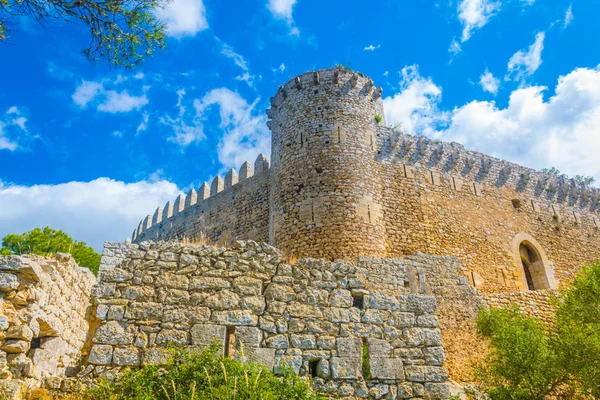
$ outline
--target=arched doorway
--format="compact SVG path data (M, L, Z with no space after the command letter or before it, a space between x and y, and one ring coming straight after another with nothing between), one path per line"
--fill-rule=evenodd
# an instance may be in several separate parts
M548 260L543 249L535 239L526 233L520 233L513 238L512 247L515 268L521 277L519 286L524 290L556 289L557 285L554 276L554 271L552 265Z

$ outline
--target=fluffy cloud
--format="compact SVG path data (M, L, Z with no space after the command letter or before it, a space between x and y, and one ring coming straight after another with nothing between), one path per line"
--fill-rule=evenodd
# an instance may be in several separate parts
M133 110L138 110L148 104L149 100L145 94L137 96L129 94L128 90L115 91L117 90L107 90L104 86L104 82L88 81L83 80L77 87L72 96L74 103L81 108L85 108L91 103L95 105L98 111L113 113L129 112ZM122 82L117 77L116 84Z
M218 146L218 157L224 168L234 167L239 168L244 161L253 161L261 152L268 156L270 152L270 132L266 125L266 116L256 113L255 109L258 99L251 105L237 93L225 88L218 88L209 92L200 100L195 101L196 112L199 118L204 118L208 109L215 105L219 105L220 127L225 132Z
M491 17L495 15L501 6L501 1L481 0L461 0L458 6L458 16L460 21L463 26L463 30L461 40L464 42L470 38L473 31L481 28L486 25Z
M429 135L433 134L435 125L445 118L445 114L439 110L438 104L441 100L442 91L441 87L435 85L430 78L423 78L419 73L417 64L403 68L401 72L400 91L393 96L387 97L383 99L386 121L392 124L400 124L403 130L408 132Z
M414 127L408 132L424 132L435 138L462 143L468 148L513 161L537 169L553 166L570 175L593 175L600 182L600 167L597 161L597 154L600 147L600 137L597 133L597 128L600 124L600 66L591 69L579 68L564 76L559 77L552 96L545 100L543 95L548 89L542 86L523 87L513 91L505 108L498 107L494 101L473 101L446 113L438 109L441 98L441 89L428 79L421 77L414 67L409 79L403 76L403 90L396 95L385 99L386 115L402 115Z
M273 16L277 19L285 20L290 27L290 35L299 35L299 31L297 27L294 26L293 13L293 8L297 0L268 0L267 6Z
M164 8L157 9L156 14L159 19L166 25L167 35L177 38L181 38L187 36L192 36L208 28L208 23L206 17L206 10L202 0L173 0L167 4Z
M25 186L0 184L0 237L10 233L20 233L33 228L47 225L57 229L62 229L76 239L85 241L97 250L101 250L104 241L121 241L129 237L142 219L159 205L175 198L180 191L175 184L162 180L152 183L144 181L133 183L126 183L106 178L100 178L89 182L71 182L55 185L45 185Z
M487 69L481 76L479 82L483 90L488 92L494 95L496 95L498 91L500 82L498 78L495 78L493 74Z
M2 115L0 115L0 150L4 150L15 151L19 147L18 143L18 139L29 133L26 126L27 119L22 114L18 107L12 106Z
M541 56L544 46L545 32L541 32L536 35L534 43L530 45L528 51L520 50L511 57L508 63L506 80L511 79L517 81L523 80L523 79L532 75L538 69L542 62L542 58Z
M459 43L455 40L453 40L450 45L448 50L451 55L453 56L461 52L462 50L460 43Z

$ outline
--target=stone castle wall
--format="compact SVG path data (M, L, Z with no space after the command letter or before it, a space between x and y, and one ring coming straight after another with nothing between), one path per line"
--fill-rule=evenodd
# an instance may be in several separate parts
M197 194L194 190L141 222L133 237L134 242L205 235L212 240L227 238L266 241L294 256L352 260L359 256L394 257L421 252L458 257L463 265L461 272L478 289L487 294L528 290L528 286L519 253L519 243L527 243L543 260L539 273L548 283L542 288L553 288L571 280L580 266L600 258L600 192L568 179L545 174L479 153L465 150L462 145L403 134L385 126L381 100L381 92L370 79L348 70L331 69L303 74L282 86L271 100L272 108L267 111L272 132L272 167L260 156L260 172L248 180L249 163L244 164L238 173L232 169L223 180L218 176L209 188L206 183Z
M231 249L184 245L174 242L144 242L139 245L108 244L99 273L99 282L93 291L96 298L96 316L101 322L93 337L93 344L87 362L93 368L85 368L90 376L105 374L119 368L159 362L167 356L166 347L172 343L185 346L206 346L216 340L226 355L257 360L278 373L283 365L291 366L300 376L313 375L314 387L320 391L343 396L409 398L447 398L448 390L441 336L434 297L427 294L424 268L449 261L439 257L419 255L412 259L380 259L362 258L356 263L306 259L292 265L284 261L273 247L248 240ZM363 352L368 352L370 377L364 375Z
M87 317L90 305L89 296L96 279L88 269L78 267L69 255L56 254L52 259L35 256L0 256L0 392L8 396L18 392L22 386L31 383L44 381L51 386L60 381L53 378L70 375L78 365L90 327Z

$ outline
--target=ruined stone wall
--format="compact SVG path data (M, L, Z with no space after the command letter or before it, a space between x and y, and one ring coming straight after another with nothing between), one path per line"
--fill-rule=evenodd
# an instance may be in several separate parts
M217 339L225 354L253 359L279 372L282 365L288 365L301 375L313 375L315 389L336 395L378 398L389 395L393 398L448 398L443 350L434 297L420 292L418 282L419 271L414 267L446 262L441 258L422 255L410 260L395 259L383 260L363 258L357 263L304 259L293 265L284 261L272 246L240 241L234 249L219 249L203 246L184 245L174 242L146 242L131 245L108 243L99 273L99 282L94 291L97 305L96 316L102 321L93 337L93 345L85 369L90 376L109 373L118 368L159 362L166 357L166 347L171 343L186 346L205 346ZM363 352L368 352L371 379L364 378L362 362ZM371 271L389 272L375 276Z
M51 386L58 385L65 376L71 374L80 361L81 352L89 330L89 324L86 318L89 308L89 297L96 280L90 270L78 267L69 255L57 254L51 259L35 256L0 256L0 391L4 390L5 395L10 396L24 385L36 386L43 382Z
M193 189L185 196L181 195L173 202L169 202L162 208L158 208L152 216L148 215L133 233L133 241L140 242L146 240L193 239L206 238L210 241L229 240L240 238L249 240L268 241L270 178L269 164L265 156L260 155L254 163L254 168L247 162L242 165L239 175L235 169L231 169L223 179L218 175L210 186L205 182L197 192Z

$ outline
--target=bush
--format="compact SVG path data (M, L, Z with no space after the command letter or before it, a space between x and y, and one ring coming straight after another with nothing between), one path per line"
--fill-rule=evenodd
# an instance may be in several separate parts
M489 340L490 350L483 363L478 366L476 373L485 390L491 399L532 400L551 398L600 398L600 261L592 265L581 269L571 287L565 289L555 301L556 317L552 326L545 325L535 317L525 316L516 306L503 309L494 309L480 312L477 323L478 334Z
M43 229L37 228L22 234L9 234L4 237L2 243L3 247L0 250L0 255L21 254L26 254L31 253L46 256L50 256L58 252L71 254L76 262L81 266L90 269L96 275L100 263L101 255L95 252L91 247L87 246L85 242L75 241L71 237L61 230L55 230L49 227L44 227Z
M200 400L257 400L261 399L270 400L280 399L301 400L319 399L320 397L311 390L308 383L288 369L282 377L277 377L263 366L252 363L243 363L232 358L217 356L216 348L208 348L200 352L193 352L181 350L175 351L172 359L165 366L147 366L134 370L127 370L114 382L102 381L98 387L90 390L83 396L87 400Z

